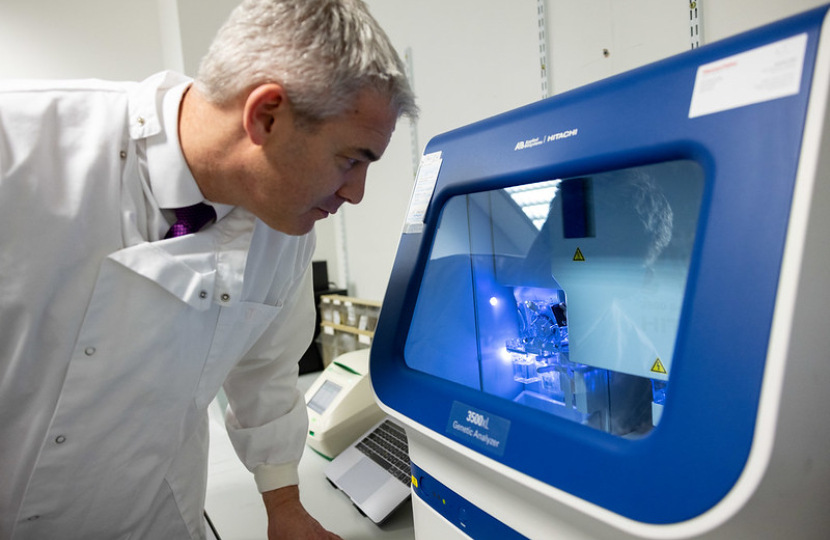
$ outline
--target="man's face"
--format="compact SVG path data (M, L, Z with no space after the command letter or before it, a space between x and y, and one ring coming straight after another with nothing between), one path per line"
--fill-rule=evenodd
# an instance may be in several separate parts
M251 172L254 177L250 178L247 208L272 228L288 234L299 235L309 232L316 221L335 213L344 202L358 204L363 198L367 169L370 163L380 158L388 144L397 120L396 111L391 107L388 99L372 90L364 90L345 113L312 128L298 127L293 121L274 126L274 135L266 141Z

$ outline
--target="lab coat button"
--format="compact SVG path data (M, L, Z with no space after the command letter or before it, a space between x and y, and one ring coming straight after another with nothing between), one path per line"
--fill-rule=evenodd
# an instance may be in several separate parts
M200 292L199 296L201 299L205 299L207 296L207 291L204 291L204 290Z
M96 350L94 347L87 347L84 352L88 356L92 356L95 354Z
M221 295L221 300L224 302L228 302L230 299L230 295L226 293L225 293Z
M120 153L120 158L122 159L126 159L127 155L127 152L122 150Z
M145 119L142 117L137 117L137 122L139 126L143 126L145 123Z
M56 437L55 442L57 444L62 444L66 441L66 437L62 435Z

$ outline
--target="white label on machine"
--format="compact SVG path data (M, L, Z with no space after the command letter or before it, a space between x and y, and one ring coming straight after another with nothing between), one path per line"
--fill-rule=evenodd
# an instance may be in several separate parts
M689 119L793 95L799 94L807 42L807 33L795 36L698 67L689 113Z
M425 215L432 197L442 162L441 151L422 156L419 166L415 184L409 206L403 232L405 234L422 232Z

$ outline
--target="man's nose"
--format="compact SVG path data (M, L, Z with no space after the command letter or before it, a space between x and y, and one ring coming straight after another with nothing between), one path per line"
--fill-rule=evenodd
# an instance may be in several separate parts
M366 168L362 168L361 170L352 172L338 191L337 194L348 202L355 205L360 203L364 197L366 174Z

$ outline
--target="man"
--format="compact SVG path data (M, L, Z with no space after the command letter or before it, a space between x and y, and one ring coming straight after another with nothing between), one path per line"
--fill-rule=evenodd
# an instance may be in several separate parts
M398 55L360 0L244 0L219 32L195 80L164 72L139 83L73 82L14 82L0 85L0 428L0 539L173 539L202 537L207 448L206 408L223 384L229 401L225 424L241 460L253 471L267 509L269 539L335 538L304 511L299 501L297 466L304 445L307 419L303 400L296 388L297 362L310 341L315 320L309 268L314 247L313 224L346 203L360 203L368 164L382 156L399 116L418 114ZM192 229L186 219L205 210L207 215Z

